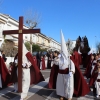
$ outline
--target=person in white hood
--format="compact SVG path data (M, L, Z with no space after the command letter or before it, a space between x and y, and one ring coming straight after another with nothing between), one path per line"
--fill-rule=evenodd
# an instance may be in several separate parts
M24 42L23 44L23 50L22 63L22 88L21 99L19 100L24 100L27 96L30 85L30 70L31 62L27 59L26 54L29 52L26 48Z
M67 49L66 44L62 31L61 32L61 53L59 61L59 69L57 78L56 87L56 91L57 95L61 96L60 100L64 100L64 98L69 99L67 100L72 100L74 89L74 76L73 78L75 71L75 66L73 62L70 58L70 54L69 54Z

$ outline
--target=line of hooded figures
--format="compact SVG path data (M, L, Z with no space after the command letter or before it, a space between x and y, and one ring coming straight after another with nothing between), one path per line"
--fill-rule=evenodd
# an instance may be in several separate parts
M78 97L87 95L90 91L91 93L91 88L93 88L93 93L98 99L100 95L100 54L95 54L92 52L92 48L87 54L83 55L80 51L76 51L74 50L72 55L70 55L66 46L64 37L62 31L61 34L61 49L60 53L57 51L55 51L48 56L49 55L44 55L44 56L38 53L36 56L32 56L32 54L28 51L23 42L23 47L22 66L22 92L20 95L20 100L22 100L27 97L28 91L31 84L36 84L40 82L45 80L40 70L40 69L43 70L47 68L49 68L51 69L50 76L48 84L48 88L51 89L56 89L56 94L60 96L59 100L69 99L67 100L72 100L73 96ZM3 57L2 59L2 55L0 55L0 87L3 88L9 86L13 84L15 92L19 91L18 90L18 52L15 57L13 62L10 63L10 69L8 70L5 63ZM83 74L80 68L80 65L83 65L83 67L85 70L85 72ZM83 77L86 77L89 81L89 83L87 83L85 78Z
M55 55L55 52L57 52L57 51L53 52L52 51L48 52L46 54L42 54L42 52L38 52L37 54L32 57L37 60L37 64L40 70L48 69L52 69L50 68L52 67ZM58 52L58 53L59 53L60 52Z

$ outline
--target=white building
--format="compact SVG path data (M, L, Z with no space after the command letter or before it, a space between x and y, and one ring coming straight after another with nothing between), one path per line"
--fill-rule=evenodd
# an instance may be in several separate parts
M3 30L17 30L19 27L19 22L11 17L9 16L11 15L1 14L0 12L0 48L2 43L3 43L4 39L3 35L2 34ZM47 46L46 47L46 48L54 50L60 50L60 43L59 43L53 39L46 36L45 36L42 34L41 34L35 33L37 34L32 34L32 42L36 44L38 44L38 39L41 39L40 36L41 35L42 35L41 37L44 38L43 40L47 39L49 41L49 45ZM5 39L11 40L14 41L18 46L18 40L17 42L18 38L18 35L10 34L12 35L6 35ZM30 41L30 34L24 34L23 37L24 41ZM24 29L28 29L28 27L24 25L23 26ZM44 42L44 46L45 48L45 44ZM41 42L39 45L42 44Z
M52 38L50 38L50 48L47 50L52 50L52 51L56 50L60 51L61 49L61 44Z
M2 33L4 29L5 30L17 30L19 27L19 22L8 15L2 14L0 14L0 45L1 45L4 39ZM18 35L16 34L17 35L12 34L10 35L6 35L6 36L5 40L6 39L14 41L14 39L16 43L19 42L15 40L18 39ZM23 37L24 41L30 41L30 34L24 34ZM37 39L36 41L37 38L37 35L33 34L32 35L32 42L35 43L36 43ZM28 29L28 27L24 25L23 26L24 29Z

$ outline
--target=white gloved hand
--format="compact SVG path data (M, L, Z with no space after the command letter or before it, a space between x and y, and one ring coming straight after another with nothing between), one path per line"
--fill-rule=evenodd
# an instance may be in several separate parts
M27 64L27 67L30 67L32 65L29 61Z
M23 63L22 66L25 67L26 65L26 63Z
M18 63L18 59L17 60L16 58L15 63Z
M69 76L71 77L72 76L72 72L69 72Z

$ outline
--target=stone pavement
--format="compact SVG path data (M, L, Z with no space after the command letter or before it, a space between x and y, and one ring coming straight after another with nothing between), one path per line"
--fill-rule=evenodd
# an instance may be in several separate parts
M24 100L59 100L59 96L56 95L56 92L54 88L54 90L52 89L48 89L48 84L50 73L50 69L46 69L46 70L41 71L45 79L46 80L35 85L32 85L29 90L28 97ZM4 89L0 89L0 100L20 100L20 94L18 93L14 93L13 90L14 90L13 86L14 85L10 86ZM96 99L93 95L92 90L91 88L91 92L85 96L81 97L76 98L78 97L73 97L73 100L100 100L100 98L98 99ZM81 68L82 72L84 72L84 69ZM88 80L85 78L87 82L88 84Z

